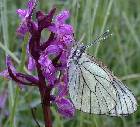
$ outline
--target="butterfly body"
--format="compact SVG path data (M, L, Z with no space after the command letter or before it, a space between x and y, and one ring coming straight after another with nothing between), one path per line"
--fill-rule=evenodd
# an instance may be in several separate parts
M69 67L68 71L69 77L69 84L68 82L69 87L69 91L70 97L76 109L78 109L84 112L96 114L103 114L107 115L116 116L127 115L133 113L137 108L137 103L135 98L131 91L116 77L104 66L94 58L91 59L90 56L87 55L85 51L86 50L86 46L82 45L80 45L72 49L72 51L69 60Z

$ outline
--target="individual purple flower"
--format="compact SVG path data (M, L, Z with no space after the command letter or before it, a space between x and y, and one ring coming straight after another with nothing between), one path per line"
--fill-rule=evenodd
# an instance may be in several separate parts
M42 69L44 75L49 82L49 84L54 84L54 83L56 80L56 74L54 74L58 71L57 67L57 63L52 63L54 62L50 59L54 59L50 57L52 56L56 56L62 52L63 48L61 45L50 45L45 49L46 50L42 52L40 56L38 61L41 65L41 69Z
M58 36L68 35L73 33L73 29L71 25L66 24L62 24L58 22L55 23L50 26L49 27L50 31L54 32L54 33L58 34Z
M27 21L28 20L30 20L34 9L36 5L36 0L30 0L27 4L27 9L19 9L16 11L19 16L21 20L21 22L18 28L17 29L17 35L22 36L20 37L24 37L27 32L28 32Z
M56 97L55 102L58 108L58 112L64 117L68 118L73 117L75 113L75 109L73 104L70 100L63 97L58 98L60 97Z
M61 42L59 43L63 43L68 47L70 47L71 46L73 41L74 41L73 35L74 31L72 26L67 24L65 24L65 20L70 16L68 11L63 11L58 15L57 15L54 23L50 26L49 25L49 30L57 35L56 36L57 41Z
M37 78L33 76L27 75L17 72L15 68L12 63L11 59L8 55L6 58L6 61L7 69L5 69L2 73L1 71L0 76L4 77L5 78L15 80L13 81L17 82L18 85L21 89L22 85L22 84L27 85L32 85L30 86L37 84L38 84L38 79Z
M45 56L40 57L39 62L41 65L41 69L45 78L48 80L48 84L51 85L53 85L56 79L56 73L55 75L56 70L52 63L52 62L47 55L43 55Z
M57 23L61 23L61 24L65 23L65 22L70 16L70 15L69 11L64 10L64 11L61 12L61 13L56 16L55 22Z
M38 62L41 64L42 68L45 68L47 74L48 73L53 73L55 71L55 67L53 66L52 62L49 58L47 54L42 54Z

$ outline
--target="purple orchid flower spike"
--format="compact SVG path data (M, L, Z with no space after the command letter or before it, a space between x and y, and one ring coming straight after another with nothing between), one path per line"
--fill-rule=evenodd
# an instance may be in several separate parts
M17 35L21 37L24 37L27 32L28 32L27 21L27 20L31 20L31 17L34 9L36 5L36 0L30 0L27 4L27 9L19 9L16 11L19 16L21 20L21 24L20 25L17 29Z
M27 32L31 33L30 34L29 43L28 41L26 52L28 60L28 70L32 71L35 70L37 74L37 76L30 75L18 72L13 65L11 58L7 55L6 61L7 69L0 73L0 75L14 81L18 84L26 85L31 86L37 86L39 89L43 111L44 115L45 127L52 127L51 118L51 108L50 110L51 103L57 104L58 111L62 116L67 117L73 117L75 113L75 108L72 102L67 98L68 94L68 76L67 72L68 68L68 61L70 53L74 40L73 35L74 31L73 27L65 22L69 18L70 14L69 11L63 11L55 17L54 21L53 18L56 8L51 9L48 14L42 11L36 11L35 9L38 0L30 0L27 4L27 9L18 9L17 12L21 20L21 24L17 29L17 33L20 37L24 37ZM50 31L50 35L45 42L41 42L41 33L44 29ZM35 14L35 20L31 19L33 14ZM59 91L52 94L53 89Z
M58 91L58 95L55 97L55 101L52 101L57 105L59 113L63 116L66 117L70 117L74 116L75 110L75 109L71 101L65 97L68 95L68 88L67 83L68 85L67 76L67 68L68 58L70 54L71 47L74 40L73 35L73 30L72 26L65 24L65 20L69 17L69 12L67 11L63 11L57 16L56 17L55 22L51 24L48 28L53 34L49 35L51 36L48 40L49 45L48 46L46 42L46 47L44 51L42 52L38 61L41 65L43 72L43 73L50 85L54 86L52 87L57 87ZM61 75L58 80L55 73L58 71L61 71L62 73ZM50 55L56 56L55 57L54 59L50 59ZM51 85L54 84L56 85Z

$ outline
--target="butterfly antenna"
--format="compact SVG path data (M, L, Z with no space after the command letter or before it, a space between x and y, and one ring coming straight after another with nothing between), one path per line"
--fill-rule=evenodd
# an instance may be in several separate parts
M110 36L112 36L112 35L108 29L107 31L105 31L102 35L98 36L95 40L85 47L88 48L91 46L96 44L101 41L106 39Z

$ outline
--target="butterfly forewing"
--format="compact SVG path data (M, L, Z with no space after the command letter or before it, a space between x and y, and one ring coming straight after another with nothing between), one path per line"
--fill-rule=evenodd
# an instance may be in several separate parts
M97 63L94 59L92 61L89 57L89 56L84 53L78 58L76 62L72 59L70 60L69 67L69 89L70 97L76 109L78 109L84 112L92 113L97 114L103 114L117 116L122 115L126 115L132 113L136 110L137 104L135 99L133 95L128 89L127 87L123 85L121 81L120 81L106 68Z

